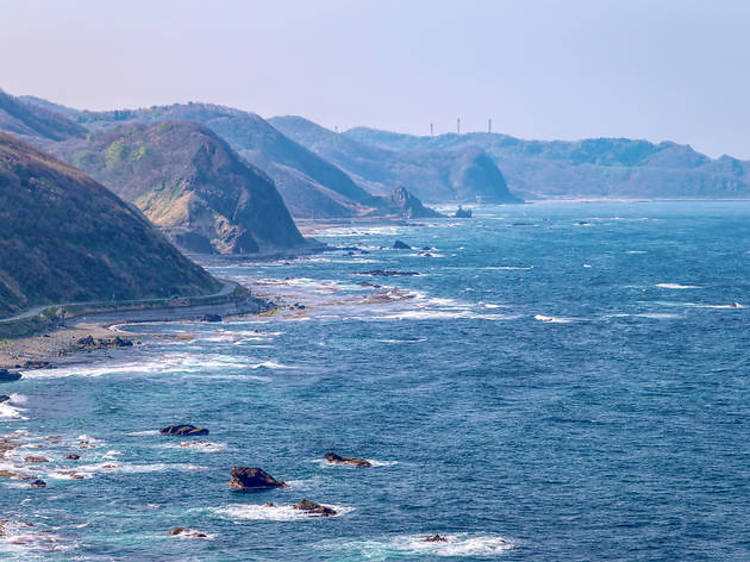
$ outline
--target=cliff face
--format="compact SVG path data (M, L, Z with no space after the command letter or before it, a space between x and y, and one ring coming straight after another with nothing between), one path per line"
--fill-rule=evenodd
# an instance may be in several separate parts
M137 212L93 179L46 154L4 133L0 133L0 316L7 316L36 305L81 301L124 300L207 294L218 290L219 284L203 269L186 258L170 244Z
M273 117L269 122L286 135L340 167L353 178L374 193L387 194L391 185L408 185L410 190L419 198L427 202L474 201L479 197L503 203L518 203L522 201L509 192L502 174L493 160L476 147L466 146L455 149L425 149L418 147L409 150L361 142L352 136L333 132L298 116Z
M389 196L389 201L395 208L398 214L407 218L435 218L444 216L437 212L428 208L423 205L420 200L413 195L403 186L397 186L391 192Z
M303 246L306 242L298 231L273 182L267 175L244 161L215 133L200 124L183 121L164 121L151 125L138 123L90 134L87 139L73 139L50 147L56 154L106 185L125 200L133 203L176 244L190 252L234 254L247 254L278 251Z

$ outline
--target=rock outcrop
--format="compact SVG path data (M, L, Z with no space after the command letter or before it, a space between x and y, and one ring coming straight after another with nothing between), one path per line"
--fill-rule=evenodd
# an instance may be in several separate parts
M21 379L22 377L21 373L8 371L8 370L0 367L0 383L7 382L13 382ZM1 284L1 279L0 282Z
M181 527L176 527L169 530L169 535L174 536L179 536L191 538L208 538L208 535L202 532L194 530Z
M279 488L289 487L284 481L278 480L273 477L261 468L237 466L232 468L230 473L232 478L228 484L232 487L242 491L251 490Z
M404 187L399 185L392 190L389 196L389 201L396 209L399 215L409 219L426 218L437 218L445 216L440 213L424 206L422 202L408 190Z
M470 209L465 209L461 206L460 205L456 211L455 210L454 217L457 218L471 218L473 213Z
M293 506L294 509L302 511L311 516L318 517L326 517L333 516L337 514L335 510L327 506L305 499L304 499Z
M336 454L337 453L329 452L324 455L326 459L329 463L336 464L342 464L355 466L360 467L373 467L372 463L368 460L360 458L350 457L343 457Z
M86 336L87 337L79 338L76 342L76 347L81 350L106 349L115 348L133 347L133 343L131 340L122 338L119 336L115 336L107 338L94 338L90 335Z
M183 424L179 425L172 425L159 429L160 433L165 435L188 436L186 437L201 436L209 435L209 430L205 428L200 428L190 424Z

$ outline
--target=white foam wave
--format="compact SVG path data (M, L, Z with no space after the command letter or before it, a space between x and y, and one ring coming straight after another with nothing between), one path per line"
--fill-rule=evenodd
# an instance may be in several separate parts
M109 462L91 464L76 466L75 471L85 476L87 475L91 476L97 473L118 472L129 474L137 474L158 472L162 472L170 470L197 471L206 469L207 467L189 464L174 464L162 463L140 464Z
M192 373L211 369L215 370L247 368L249 364L239 361L237 356L221 355L207 355L184 353L161 354L158 358L144 359L119 363L102 362L91 364L66 367L60 367L53 369L40 369L24 372L24 376L29 379L62 378L72 376L97 377L105 375L124 375L136 373L146 374L157 373L180 372Z
M484 270L505 270L509 271L518 270L531 270L535 267L533 265L528 267L520 266L484 266L477 269Z
M444 542L425 542L426 535L410 535L398 536L388 539L341 542L343 541L325 541L319 546L326 549L341 549L351 552L358 552L364 559L384 560L393 557L413 557L417 558L432 557L492 557L502 554L515 547L514 541L495 535L479 535L467 533L441 535L447 540Z
M28 523L9 521L3 525L3 533L0 537L0 552L19 560L28 560L31 552L38 551L57 552L66 551L77 546L75 542L63 540L60 536L47 530L39 531Z
M0 419L12 419L27 420L28 418L22 415L21 412L23 409L12 406L9 402L0 403Z
M180 443L169 443L164 445L163 448L189 450L197 452L208 453L224 452L227 448L227 443L200 441L185 441Z
M547 316L538 314L534 316L534 319L541 322L559 324L564 324L571 323L581 320L577 318L556 317L554 316Z
M127 435L136 436L157 435L159 435L159 431L154 429L149 430L137 431L132 432L128 432Z
M664 313L641 313L634 316L645 318L661 320L662 319L677 319L682 317L678 314Z
M676 283L657 283L655 286L660 288L676 290L680 290L699 289L702 287L694 285L684 285Z
M263 368L279 370L288 369L293 369L294 367L271 360L270 360L252 365L249 365L250 368L254 370L256 369Z
M233 519L252 520L283 521L295 521L317 519L322 518L312 516L303 511L294 509L292 505L276 505L270 506L259 504L237 504L225 507L217 508L212 510L215 514ZM355 509L351 507L322 504L335 510L337 514L324 519L339 517L348 513Z
M363 468L348 464L340 464L332 463L325 459L315 458L313 459L309 459L309 462L314 463L323 468L348 468L352 469L363 470ZM391 467L400 463L397 461L383 461L372 459L366 459L371 463L373 468L378 467Z

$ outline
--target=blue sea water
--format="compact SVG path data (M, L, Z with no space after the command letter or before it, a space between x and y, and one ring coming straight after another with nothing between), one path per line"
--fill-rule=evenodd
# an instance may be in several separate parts
M112 360L26 373L25 380L1 386L15 401L0 407L0 434L14 433L28 447L9 452L0 467L26 466L24 455L43 455L52 461L36 467L48 488L36 491L23 481L0 479L0 517L9 519L7 537L0 537L0 556L19 559L150 560L750 560L749 320L750 306L750 202L645 202L641 203L554 203L476 209L474 219L417 221L405 226L346 226L320 231L317 237L333 245L364 247L369 253L337 251L306 258L263 263L215 261L209 265L216 274L238 280L280 302L305 305L276 315L223 322L150 325L138 329L157 336ZM226 484L233 465L258 466L291 484L290 489L255 493L235 493ZM210 436L192 440L160 436L153 430L179 421L209 427ZM305 498L336 507L340 515L325 519L308 519L288 507ZM322 459L327 451L376 460L369 469L328 466ZM208 539L172 538L166 531L176 525L208 533ZM419 276L377 277L356 274L378 268L419 272ZM428 251L390 249L396 238ZM450 542L425 544L422 538L438 532ZM64 459L70 451L81 454L79 462ZM195 440L209 444L180 447Z

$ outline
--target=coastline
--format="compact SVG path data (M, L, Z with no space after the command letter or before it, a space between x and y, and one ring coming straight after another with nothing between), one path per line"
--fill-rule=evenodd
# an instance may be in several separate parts
M70 320L64 325L56 325L40 332L19 337L0 339L0 369L32 369L36 366L49 364L58 365L74 362L86 362L110 355L122 349L103 346L93 348L80 346L77 341L90 336L95 339L110 340L123 333L117 327L124 324L135 325L142 323L188 320L200 321L206 315L218 315L224 318L263 313L273 310L274 306L270 301L246 293L239 298L232 298L228 301L220 303L167 306L159 308L97 311L83 314ZM150 337L147 333L136 330L128 332L128 336L138 345Z

